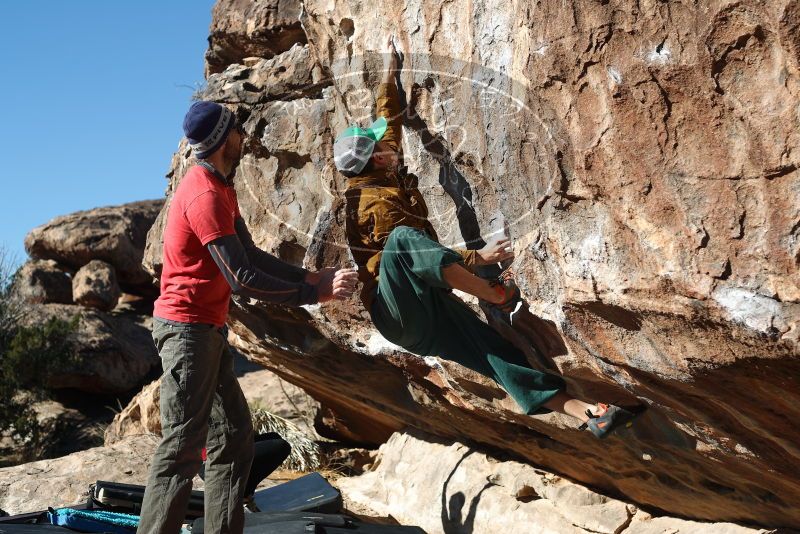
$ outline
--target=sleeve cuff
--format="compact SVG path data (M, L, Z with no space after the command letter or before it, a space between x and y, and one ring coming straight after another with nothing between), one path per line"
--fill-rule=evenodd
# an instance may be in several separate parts
M463 259L463 261L466 266L475 266L479 264L479 260L478 251L473 249L454 249Z
M201 245L205 247L210 243L217 239L222 237L226 237L230 235L235 235L237 234L224 231L219 231L213 233L207 234L199 238Z
M308 270L304 268L292 265L293 269L292 274L296 279L291 281L293 281L301 283L305 283L306 276L310 273ZM291 264L286 264L289 265Z
M300 302L301 305L312 304L317 304L319 301L318 291L318 287L314 285L303 282L301 291Z

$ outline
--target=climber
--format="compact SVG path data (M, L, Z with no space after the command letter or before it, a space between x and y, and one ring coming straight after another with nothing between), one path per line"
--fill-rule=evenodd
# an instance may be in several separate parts
M294 306L349 298L355 291L358 276L354 269L326 268L314 273L283 261L255 247L240 212L233 184L234 170L239 161L244 133L233 112L217 103L201 101L192 104L182 124L197 163L188 170L173 194L163 235L163 264L160 295L154 306L153 337L162 361L163 373L160 389L162 438L153 457L144 496L138 532L150 534L178 534L184 520L193 480L204 462L200 452L206 447L205 476L205 532L241 534L244 526L243 505L254 449L254 432L247 404L233 370L233 355L227 344L226 321L231 293L280 304Z
M513 258L508 238L495 239L480 250L449 249L438 243L436 233L428 219L428 208L417 186L417 177L406 172L402 163L401 136L402 118L397 84L398 56L390 37L384 66L385 73L377 91L377 119L369 128L349 127L338 136L334 145L334 160L337 169L348 178L345 195L347 203L346 234L363 285L361 298L376 327L386 339L420 356L433 355L452 360L492 378L509 393L527 414L556 411L575 417L597 437L603 438L621 426L629 425L635 414L617 406L600 403L593 405L569 396L562 377L532 369L523 352L478 318L467 305L450 293L453 288L473 295L504 312L510 311L519 302L519 292L508 270L496 281L488 281L473 274L469 267L494 264Z

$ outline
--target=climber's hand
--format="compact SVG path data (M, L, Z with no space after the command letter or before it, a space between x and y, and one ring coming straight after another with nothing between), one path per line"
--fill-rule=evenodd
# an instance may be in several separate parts
M351 297L355 291L358 280L358 275L356 270L351 268L345 268L341 269L333 268L324 268L317 272L313 273L309 273L306 277L306 282L317 286L318 290L318 302L322 303L334 300L345 300Z
M391 73L395 72L398 68L398 54L394 44L394 37L390 35L387 39L386 49L386 53L384 61L384 68L387 72Z
M483 248L477 251L478 255L481 259L481 263L486 265L499 263L508 259L513 258L514 254L509 238L505 236L501 236L491 241Z

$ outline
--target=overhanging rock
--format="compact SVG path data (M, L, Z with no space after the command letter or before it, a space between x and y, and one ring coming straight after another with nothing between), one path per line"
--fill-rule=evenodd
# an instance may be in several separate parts
M434 2L331 3L312 0L303 3L301 46L307 42L314 90L304 91L283 80L289 91L242 99L243 80L272 79L250 60L251 70L230 67L213 83L214 97L229 102L249 132L245 158L235 176L240 205L257 244L294 263L315 267L350 261L344 237L343 178L332 169L332 142L336 133L353 122L367 123L383 58L376 52L392 33L405 54L401 79L408 110L404 139L405 163L417 174L435 226L445 245L475 245L505 224L514 242L516 271L527 304L510 325L489 320L527 352L533 365L565 374L575 395L650 406L631 434L598 443L564 417L521 417L498 387L458 366L405 354L381 340L358 302L297 311L239 301L230 320L240 349L353 421L350 428L362 428L364 441L379 441L407 425L447 439L477 441L627 500L691 518L800 528L800 462L798 420L800 413L800 327L800 198L797 46L791 30L800 10L797 1L714 3L701 5L543 1L533 4ZM270 19L246 15L270 2L242 2L239 25L268 36ZM164 211L150 234L145 263L157 272ZM173 190L190 163L184 144L173 160L169 190ZM282 53L262 55L276 68L301 53L287 45ZM220 1L214 18L233 16ZM248 33L231 29L231 39L247 40ZM218 20L214 32L227 32Z

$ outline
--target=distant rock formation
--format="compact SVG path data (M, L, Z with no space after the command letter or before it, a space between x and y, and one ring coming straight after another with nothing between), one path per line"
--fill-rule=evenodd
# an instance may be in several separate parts
M46 304L30 307L24 321L26 325L42 324L51 318L70 320L75 316L79 317L77 329L73 336L78 358L76 364L53 375L50 380L50 387L78 389L85 392L122 395L136 390L147 377L160 370L160 360L151 338L151 317L135 311L121 310L109 313L94 309L68 305Z
M24 301L33 304L55 303L66 304L72 304L73 300L72 291L72 283L69 271L64 269L52 260L32 260L25 263L15 274L13 284L13 291L15 295Z
M78 270L73 279L73 298L78 304L99 309L105 311L109 311L115 307L121 294L113 266L101 260L93 260Z
M119 206L98 208L55 218L48 223L32 230L25 238L25 247L31 258L53 260L74 270L79 269L93 260L102 260L112 265L116 271L120 286L128 293L157 295L152 278L141 266L147 233L163 205L163 199L130 203Z
M53 376L51 387L77 389L85 392L116 395L132 394L160 369L160 360L151 339L152 303L158 291L153 279L141 266L146 236L163 204L163 200L152 200L79 212L59 217L31 231L25 239L25 245L32 259L22 266L14 279L13 294L26 304L25 325L40 324L50 318L68 320L79 315L78 329L73 338L79 355L77 366Z

